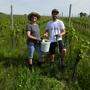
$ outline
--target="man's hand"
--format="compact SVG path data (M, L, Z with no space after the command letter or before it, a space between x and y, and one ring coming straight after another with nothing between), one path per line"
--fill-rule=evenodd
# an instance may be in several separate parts
M60 37L62 35L60 34L56 34L55 37Z
M47 32L43 35L46 37L48 37L48 33Z

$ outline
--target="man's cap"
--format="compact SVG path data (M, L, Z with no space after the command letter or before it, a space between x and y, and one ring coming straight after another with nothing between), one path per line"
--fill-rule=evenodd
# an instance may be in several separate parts
M57 13L58 14L59 13L58 9L54 9L53 8L52 13Z
M39 20L40 16L37 12L32 12L28 15L28 19L31 20L32 16L34 16L38 18Z

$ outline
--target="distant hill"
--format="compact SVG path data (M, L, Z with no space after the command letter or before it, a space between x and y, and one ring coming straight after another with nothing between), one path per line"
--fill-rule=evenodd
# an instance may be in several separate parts
M8 15L2 12L0 12L0 15Z

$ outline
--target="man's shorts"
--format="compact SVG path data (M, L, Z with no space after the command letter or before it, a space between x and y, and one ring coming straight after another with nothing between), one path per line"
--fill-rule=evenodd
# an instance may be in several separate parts
M57 47L57 49L59 45L59 51L61 54L62 49L64 49L64 45L61 39L60 41L57 42L59 43L55 42L51 42L49 52L51 54L55 54L55 48ZM58 45L57 45L57 44L58 44Z

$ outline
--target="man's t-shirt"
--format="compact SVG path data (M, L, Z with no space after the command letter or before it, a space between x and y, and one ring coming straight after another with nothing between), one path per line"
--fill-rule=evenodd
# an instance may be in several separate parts
M49 32L50 37L49 38L50 41L52 42L56 42L56 36L54 35L57 35L61 33L62 32L64 31L61 31L65 29L64 23L60 20L57 19L56 21L49 21L47 24L46 28L47 32ZM62 36L59 36L57 40L60 41L58 40L62 40Z
M40 32L38 24L32 25L33 24L28 24L26 27L26 31L30 31L32 36L37 37L35 38L40 39ZM29 38L28 39L27 41L30 42L35 42L35 41Z

